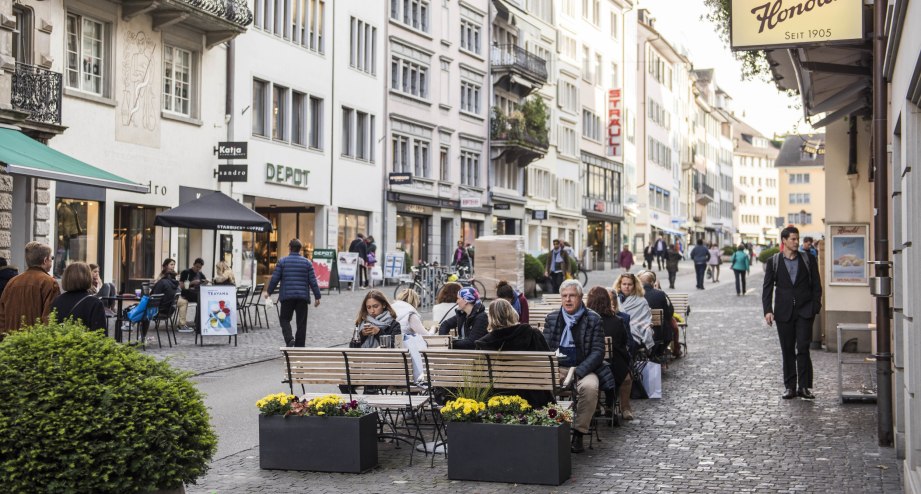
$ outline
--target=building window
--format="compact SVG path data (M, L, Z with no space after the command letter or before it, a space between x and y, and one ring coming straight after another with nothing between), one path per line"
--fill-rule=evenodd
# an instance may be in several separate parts
M601 53L596 53L595 56L594 81L593 79L594 84L598 85L602 85L602 66L603 62Z
M33 13L31 9L15 4L13 7L13 14L15 18L16 26L12 33L12 54L18 63L32 64Z
M192 52L183 49L165 45L163 49L163 85L164 89L163 100L163 109L169 112L191 117Z
M106 48L109 25L93 19L73 14L67 14L66 34L67 42L66 78L68 87L99 95L105 95L106 91L104 78L107 68L107 60L110 56Z
M479 164L480 160L480 153L466 150L461 152L461 184L469 186L478 187L480 180Z
M449 171L449 147L445 146L440 146L439 166L440 178L442 181L446 181L450 180Z
M374 161L374 116L366 112L358 111L347 107L343 107L343 132L342 155L372 162Z
M563 13L571 17L575 17L575 0L562 0L562 7Z
M566 126L559 126L559 143L558 145L560 153L567 156L576 156L577 149L576 140L576 133L574 129Z
M322 150L322 140L323 134L322 130L323 114L323 99L312 96L309 99L309 107L310 113L309 117L310 121L309 139L308 146L314 149Z
M791 173L789 176L789 184L810 184L810 173Z
M292 91L291 126L291 143L304 146L306 145L306 139L307 103L307 95L296 91Z
M582 122L582 136L595 141L601 141L601 120L599 116L587 109L583 109Z
M321 54L325 53L325 0L255 0L254 17L254 27Z
M528 167L528 180L527 185L528 191L528 195L535 198L550 199L553 197L553 184L554 176L547 170L532 168Z
M275 140L286 140L287 103L288 89L282 86L273 85L272 112L272 138Z
M428 33L429 31L429 2L424 0L391 0L391 19L417 30Z
M266 102L268 91L268 83L254 78L253 85L252 119L252 133L259 136L268 137L268 130L266 110Z
M796 213L788 213L788 223L794 224L798 224L807 225L812 223L812 214L803 211Z
M811 200L810 193L789 193L789 204L809 204Z
M461 40L460 44L461 48L476 54L481 54L481 25L467 19L461 19Z
M560 53L571 60L577 60L577 43L574 37L561 33L560 34Z
M351 16L350 31L350 66L364 72L372 75L376 75L376 57L377 53L376 46L376 28L357 18Z
M558 86L560 106L563 110L575 115L577 114L580 103L579 98L579 92L576 85L568 81L561 81Z
M497 187L518 191L518 165L513 162L509 162L505 160L500 160L495 164L494 175L494 186Z
M592 81L594 77L591 71L591 51L588 45L582 45L582 78L587 81Z
M612 11L610 14L610 36L616 39L618 36L619 25L620 21L617 13Z
M480 115L480 97L481 89L480 85L465 81L461 81L461 111Z
M428 65L424 65L398 56L392 56L391 89L402 93L426 99L428 98Z
M582 0L582 13L584 18L593 24L597 26L600 20L600 0Z
M396 134L392 135L392 147L394 168L394 172L407 172L412 173L414 177L431 178L430 159L430 143L428 140Z

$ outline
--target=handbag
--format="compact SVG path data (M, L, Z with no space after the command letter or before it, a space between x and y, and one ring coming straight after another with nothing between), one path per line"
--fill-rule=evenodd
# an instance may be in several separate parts
M144 318L149 300L149 296L145 295L141 299L138 304L131 308L126 315L127 319L132 323L136 323L140 322Z
M650 399L662 399L661 365L654 362L647 362L642 371L643 377L642 379L644 388L647 394Z

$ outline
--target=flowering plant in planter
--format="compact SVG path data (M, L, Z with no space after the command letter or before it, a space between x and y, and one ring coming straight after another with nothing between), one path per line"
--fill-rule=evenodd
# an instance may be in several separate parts
M446 420L452 421L471 422L481 422L485 415L486 404L477 400L466 398L458 398L445 404L441 411Z
M513 424L551 426L572 422L572 412L556 404L550 404L540 409L533 409L527 401L517 396L493 396L485 403L471 399L459 398L449 402L442 408L441 413L446 420L452 422L476 422L500 424Z
M369 414L371 410L365 402L354 400L346 402L341 396L334 394L327 395L307 401L299 400L296 396L285 393L279 393L266 396L256 403L261 415L268 416L276 415L291 416L336 416L359 417Z
M276 394L268 395L257 401L256 405L259 410L261 415L269 416L276 415L287 415L290 411L292 407L292 403L297 401L296 396L285 393L278 393Z

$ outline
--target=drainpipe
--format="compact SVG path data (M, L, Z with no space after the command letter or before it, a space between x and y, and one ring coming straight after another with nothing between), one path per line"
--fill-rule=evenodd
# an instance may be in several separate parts
M329 236L329 226L331 210L334 205L334 182L336 170L335 164L336 154L334 150L336 139L336 129L335 120L336 110L335 106L336 101L335 97L336 87L335 78L337 70L335 62L337 45L333 43L327 43L330 48L331 74L331 81L330 98L333 108L330 109L331 117L329 151L330 149L330 188L329 205L326 209L326 218L324 235ZM337 20L335 2L330 2L331 12L331 33L327 40L336 40L335 36ZM327 248L337 249L337 246L333 243L335 239L327 238L326 241ZM373 235L370 231L365 234Z
M883 70L887 38L885 32L886 2L876 1L874 5L873 54L873 113L872 144L874 171L874 225L875 235L873 264L876 276L871 285L871 292L876 297L877 367L878 396L877 400L878 416L878 446L893 447L892 369L890 307L891 285L889 251L889 189L889 172L887 150L887 87Z
M389 138L389 98L390 64L385 62L383 65L384 84L382 85L383 101L383 114L381 117L382 131L382 135L380 139L383 143L381 147L381 151L378 155L381 168L382 191L381 204L381 222L382 226L380 247L385 260L389 248L388 244L387 227L388 204L387 196L390 189L388 177L388 154L387 154ZM385 11L388 21L383 23L383 40L389 40L389 14ZM389 56L389 44L388 48L385 52L385 61Z

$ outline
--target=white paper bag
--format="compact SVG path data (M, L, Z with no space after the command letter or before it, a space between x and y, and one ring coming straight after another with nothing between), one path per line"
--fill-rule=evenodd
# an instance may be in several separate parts
M376 265L371 268L370 273L371 280L376 281L383 281L383 273L382 268L378 265Z
M649 399L661 399L662 397L661 365L653 362L647 362L642 371L642 384L647 393Z
M403 347L409 350L412 363L414 381L418 382L423 374L423 363L420 350L428 348L424 339L420 336L417 335L403 334Z

